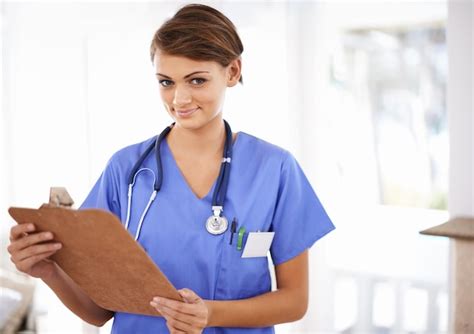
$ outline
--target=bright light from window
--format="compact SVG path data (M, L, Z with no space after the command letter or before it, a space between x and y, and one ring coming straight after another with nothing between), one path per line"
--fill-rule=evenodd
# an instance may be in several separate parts
M447 332L448 328L448 315L449 311L448 302L448 295L446 292L442 292L438 294L437 301L438 321L439 331L442 332Z
M358 314L358 290L356 282L354 278L348 278L339 278L335 283L334 288L335 294L334 301L335 305L334 312L334 317L335 321L334 326L337 331L343 331L355 325Z
M410 332L420 332L426 330L427 321L428 299L428 295L427 291L422 289L416 288L408 288L405 292L403 298L403 328Z
M393 325L395 321L396 309L395 310L396 305L395 290L393 284L387 283L376 283L374 287L373 314L373 324L378 327L382 327L389 328Z

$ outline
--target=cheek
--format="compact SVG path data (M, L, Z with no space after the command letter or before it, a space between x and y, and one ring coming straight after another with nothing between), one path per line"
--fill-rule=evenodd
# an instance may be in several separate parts
M221 101L223 96L223 91L217 87L208 87L205 89L203 89L198 92L194 95L196 101L200 102L201 104L212 105L220 104Z
M172 100L173 98L171 90L166 90L160 89L160 96L164 104L165 104L168 106L170 106L172 104Z

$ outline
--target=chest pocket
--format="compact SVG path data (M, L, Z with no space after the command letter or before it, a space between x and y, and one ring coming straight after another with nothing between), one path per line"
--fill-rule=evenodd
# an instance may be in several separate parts
M230 300L250 298L271 291L271 279L268 264L268 260L266 256L250 258L242 258L242 254L245 247L249 232L261 231L264 226L260 226L259 228L254 230L255 226L250 226L251 230L245 232L241 249L237 250L238 236L238 229L233 237L232 244L230 244L231 233L230 228L223 236L220 247L221 251L221 257L218 263L219 267L217 278L215 296L215 300Z

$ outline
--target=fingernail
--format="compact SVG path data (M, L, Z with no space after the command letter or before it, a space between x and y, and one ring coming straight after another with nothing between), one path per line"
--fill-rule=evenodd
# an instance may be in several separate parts
M34 229L34 225L32 224L28 224L27 229L29 231L35 230Z
M160 303L161 301L162 300L158 297L154 297L153 300L155 303Z
M54 248L59 249L62 247L62 244L58 243L60 244L56 244L55 243Z

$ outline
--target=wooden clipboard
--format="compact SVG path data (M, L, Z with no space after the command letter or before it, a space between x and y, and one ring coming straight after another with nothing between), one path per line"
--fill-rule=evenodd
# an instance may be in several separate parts
M75 210L58 207L43 206L39 209L32 209L11 207L8 212L18 224L33 223L36 227L36 231L51 231L54 235L54 240L62 243L63 247L51 257L83 290L95 303L107 310L156 316L161 315L149 303L155 295L182 301L181 297L174 287L142 248L124 228L117 217L107 211L95 209Z

